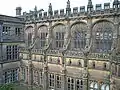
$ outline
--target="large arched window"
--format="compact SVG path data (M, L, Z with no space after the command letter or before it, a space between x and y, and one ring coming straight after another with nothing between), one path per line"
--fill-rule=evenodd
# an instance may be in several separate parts
M87 25L83 23L76 23L78 24L74 24L71 28L72 38L71 48L75 50L80 50L85 47L86 43L86 38L87 32L86 34L87 30Z
M48 32L48 30L47 26L44 25L44 26L39 27L38 32L39 39L39 43L36 44L38 44L37 47L42 48L45 46L45 43Z
M25 31L25 40L28 46L31 46L29 45L33 42L32 41L33 29L33 28L34 27L30 26L26 28Z
M113 28L114 28L113 24L107 21L101 21L97 23L96 23L93 28L93 32L92 30L94 39L93 42L94 40L94 47L95 45L94 51L97 52L107 52L111 49L113 38Z
M65 26L63 24L59 24L53 27L54 37L55 41L54 39L55 43L54 44L56 45L53 45L53 48L58 49L63 48L64 42L65 30Z

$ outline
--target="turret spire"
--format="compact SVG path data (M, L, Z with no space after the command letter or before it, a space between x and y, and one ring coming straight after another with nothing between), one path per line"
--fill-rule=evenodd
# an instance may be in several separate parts
M67 7L65 8L70 8L70 0L68 0L67 3Z
M90 0L88 0L88 5L92 5L92 1Z
M50 17L53 15L52 6L51 2L49 5L48 14Z
M118 8L120 2L118 1L120 0L114 0L113 2L113 6L114 8Z
M70 0L67 1L66 12L66 16L70 16L71 12L70 4Z
M92 2L92 0L88 0L87 10L88 12L92 11L93 7Z

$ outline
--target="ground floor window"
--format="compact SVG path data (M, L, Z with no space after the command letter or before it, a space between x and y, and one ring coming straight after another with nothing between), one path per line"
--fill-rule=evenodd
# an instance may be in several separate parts
M6 71L3 73L4 79L4 83L10 83L18 81L18 69L14 69Z

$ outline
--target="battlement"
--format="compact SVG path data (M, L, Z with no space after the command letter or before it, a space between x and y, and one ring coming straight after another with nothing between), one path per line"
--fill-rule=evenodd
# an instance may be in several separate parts
M51 7L50 5L48 11L44 11L43 9L41 10L37 10L36 6L35 8L32 12L31 10L27 13L28 12L23 12L23 17L25 18L25 22L26 21L30 22L28 21L39 20L43 20L52 19L56 19L68 17L84 16L89 14L94 15L99 15L104 14L102 15L106 14L119 13L120 11L120 1L115 2L115 0L112 4L112 6L111 8L111 3L104 3L104 5L100 4L96 4L95 7L94 7L91 2L88 6L87 4L87 7L83 6L70 8L71 7L66 7L66 9L54 10L53 12L52 8L52 4Z

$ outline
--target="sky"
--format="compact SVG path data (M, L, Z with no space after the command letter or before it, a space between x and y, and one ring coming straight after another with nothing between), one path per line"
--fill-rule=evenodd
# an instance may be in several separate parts
M48 9L49 3L52 3L52 6L53 10L57 10L64 9L66 8L66 4L67 0L1 0L0 7L0 14L12 16L15 16L16 12L15 11L16 7L20 6L21 8L22 6L22 12L27 11L25 12L29 12L29 10L33 10L35 6L36 5L38 9L44 9L44 11L47 11ZM70 0L71 6L71 8L74 7L86 6L88 2L88 0ZM114 0L92 0L94 7L96 3L97 4L103 4L109 2L111 2L111 4L112 6L112 3Z

